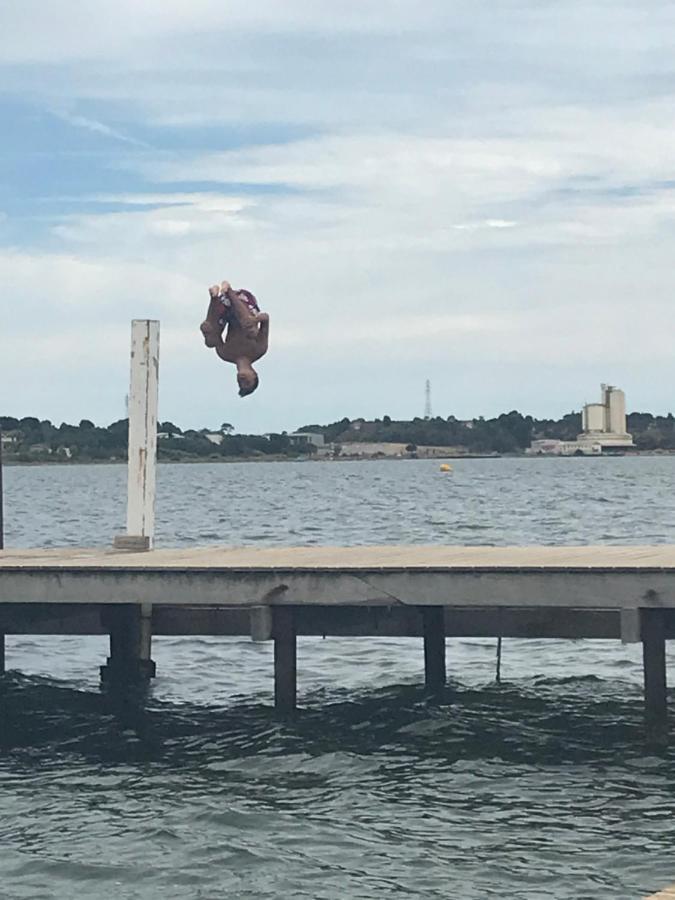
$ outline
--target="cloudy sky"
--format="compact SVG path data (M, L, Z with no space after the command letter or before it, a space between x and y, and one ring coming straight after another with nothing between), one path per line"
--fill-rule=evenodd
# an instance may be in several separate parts
M595 397L603 380L625 388L630 408L666 412L672 403L675 200L675 6L668 0L122 0L24 0L0 5L0 278L0 413L105 423L124 416L130 319L159 318L162 324L160 415L185 427L233 422L239 431L264 431L358 415L408 417L423 413L425 379L432 380L434 413L462 418L517 408L538 415L559 415ZM198 331L210 284L224 277L255 292L271 317L271 351L260 367L261 387L254 397L239 399L232 370L204 348Z

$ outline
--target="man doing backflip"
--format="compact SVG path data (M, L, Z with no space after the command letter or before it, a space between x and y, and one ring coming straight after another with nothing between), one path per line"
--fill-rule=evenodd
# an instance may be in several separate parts
M269 335L269 316L265 313L261 313L254 295L246 290L234 291L228 281L223 281L220 286L214 286L209 289L210 301L206 318L200 327L207 347L214 348L221 359L236 365L239 395L243 397L253 393L258 386L259 378L252 364L258 360L267 352ZM227 328L224 342L222 333Z

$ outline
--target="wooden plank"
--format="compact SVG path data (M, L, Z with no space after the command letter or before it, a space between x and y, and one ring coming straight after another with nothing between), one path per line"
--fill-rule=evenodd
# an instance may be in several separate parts
M449 547L386 546L382 547L245 548L223 547L164 549L138 553L102 549L36 549L0 551L0 570L25 569L99 568L104 569L211 569L215 571L273 570L279 572L339 570L369 573L385 570L393 573L407 570L498 571L630 572L641 571L675 571L675 546L663 545L652 547Z
M151 546L150 537L146 535L137 535L125 534L115 536L113 542L113 547L115 550L134 551L145 551L150 550Z

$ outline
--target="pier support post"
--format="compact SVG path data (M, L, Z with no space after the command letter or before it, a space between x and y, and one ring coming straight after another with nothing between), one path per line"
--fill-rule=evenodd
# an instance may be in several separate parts
M296 617L294 608L290 606L274 606L273 613L275 709L282 713L288 713L296 710L297 680L297 662Z
M423 622L425 686L430 691L442 690L446 683L446 645L444 607L440 606L422 608Z
M5 634L0 632L0 676L5 674L6 670L5 651Z
M101 682L115 686L120 684L143 685L156 675L156 666L150 657L151 641L151 608L125 604L113 609L109 609L105 617L105 623L110 635L110 655L105 666L100 666Z
M127 534L115 538L115 548L122 550L152 549L154 536L157 444L159 356L160 322L152 320L133 320L131 334L131 359L129 405Z
M667 697L665 619L663 610L654 608L643 608L641 612L641 632L643 648L644 687L645 709L645 728L647 742L652 746L662 747L667 744L668 736L667 711Z

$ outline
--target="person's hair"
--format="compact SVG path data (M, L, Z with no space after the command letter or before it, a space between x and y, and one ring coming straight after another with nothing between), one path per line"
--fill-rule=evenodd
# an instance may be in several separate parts
M257 388L259 384L259 378L256 372L255 374L255 381L251 387L245 388L240 388L239 393L239 397L244 397L249 395L253 393Z

